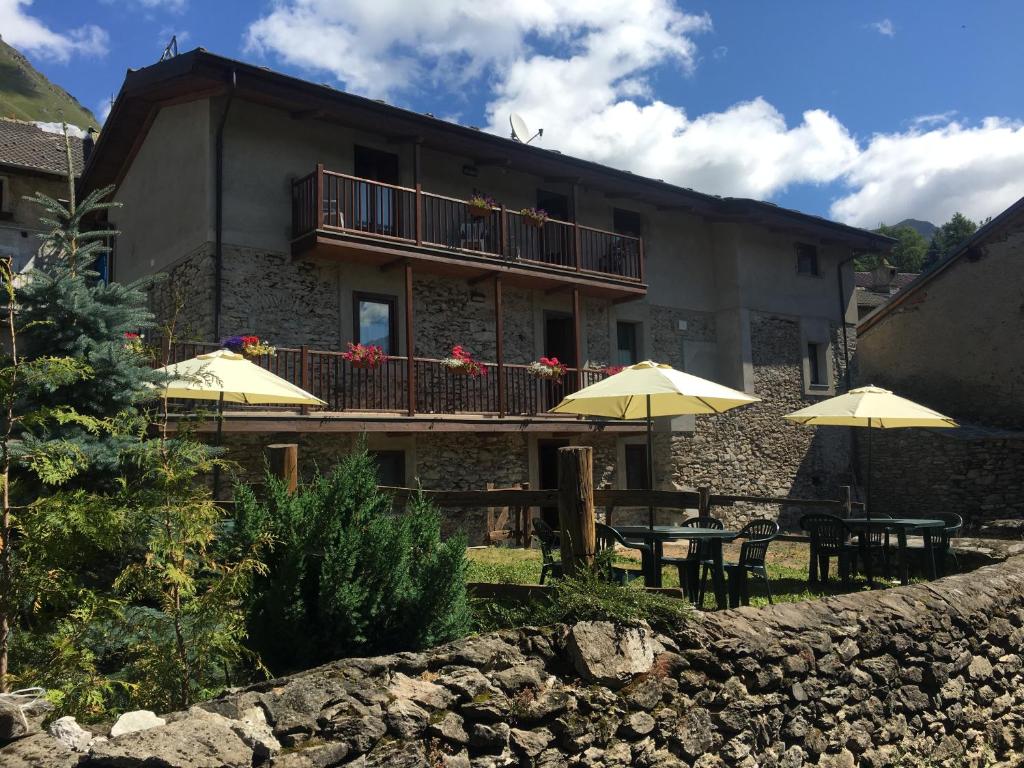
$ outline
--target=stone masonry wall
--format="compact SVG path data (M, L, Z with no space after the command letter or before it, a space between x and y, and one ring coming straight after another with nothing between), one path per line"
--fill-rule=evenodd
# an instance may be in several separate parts
M1018 766L1024 762L1024 556L1003 563L931 583L757 609L744 608L694 616L683 630L668 636L644 628L589 622L550 628L530 628L472 637L426 652L347 660L240 690L168 718L168 724L88 744L88 733L76 753L45 733L22 739L0 751L4 766L205 766L291 768L345 766L402 768L622 766L649 768L797 768Z
M876 511L896 516L926 516L938 510L954 511L963 516L968 527L977 527L989 520L1024 519L1024 433L1012 439L986 438L980 434L975 440L948 437L936 431L909 429L874 430L872 437L872 504ZM862 476L868 471L866 436L858 429L857 439L858 453Z

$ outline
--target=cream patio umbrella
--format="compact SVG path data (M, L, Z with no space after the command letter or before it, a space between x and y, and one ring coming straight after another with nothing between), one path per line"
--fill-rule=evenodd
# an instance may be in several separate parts
M324 401L246 359L243 355L225 349L221 349L157 369L156 373L162 375L154 387L167 398L213 400L218 401L216 443L221 444L223 425L223 406L225 402L252 404L312 406L327 405ZM214 488L217 493L219 469L215 467Z
M647 459L648 489L653 491L652 417L719 413L761 400L756 397L674 369L667 364L645 361L627 367L620 372L565 397L551 412L625 419L646 419L647 433ZM649 527L654 525L653 505L649 505Z
M959 426L954 420L926 407L879 387L864 386L785 415L786 419L806 425L866 427L868 431L868 470L866 474L866 511L869 519L871 508L871 438L873 429L910 428L950 428Z

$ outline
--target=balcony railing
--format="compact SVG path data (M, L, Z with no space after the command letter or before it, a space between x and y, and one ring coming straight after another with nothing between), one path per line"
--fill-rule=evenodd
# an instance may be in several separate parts
M543 415L566 395L606 377L602 370L571 370L559 381L541 380L529 373L528 365L486 363L487 374L473 377L454 372L442 365L440 359L413 357L413 377L409 377L408 357L392 356L380 367L369 369L354 367L340 352L278 347L275 355L250 358L253 362L324 400L327 404L325 410L335 412L372 412L414 414L492 414L518 417ZM218 348L217 344L176 342L163 351L169 363L178 362ZM226 409L259 410L260 406L225 404ZM184 401L183 408L195 408L195 403Z
M408 188L355 177L326 170L319 165L316 171L292 182L292 230L294 239L318 231L353 233L395 243L452 251L574 272L608 276L642 284L644 277L643 239L549 218L541 227L519 213L498 206L481 216L472 211L466 201L425 192L420 187Z

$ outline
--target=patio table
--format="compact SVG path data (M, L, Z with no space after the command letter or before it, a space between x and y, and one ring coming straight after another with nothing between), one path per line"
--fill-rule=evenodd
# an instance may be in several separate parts
M843 521L855 531L862 532L881 529L897 533L900 568L900 582L904 585L909 584L909 567L907 555L907 532L919 532L923 537L929 576L933 581L938 575L932 540L932 534L936 529L940 531L947 525L943 520L935 519L903 518L848 518ZM872 582L870 559L866 558L866 574L869 584Z
M739 531L693 527L671 526L614 526L625 539L640 539L650 543L653 551L652 561L647 568L646 586L662 587L661 563L663 554L664 541L693 540L707 541L713 564L712 572L713 584L717 607L721 609L727 607L727 598L722 546L723 542L735 540L739 535Z

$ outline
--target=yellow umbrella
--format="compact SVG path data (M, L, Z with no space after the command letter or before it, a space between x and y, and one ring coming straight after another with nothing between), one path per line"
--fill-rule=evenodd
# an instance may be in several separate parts
M649 490L653 490L652 418L656 416L668 416L721 413L736 407L759 401L759 398L674 369L668 365L647 360L628 367L616 374L565 397L551 412L628 419L647 419L647 465ZM653 504L649 508L649 525L653 528Z
M324 401L253 363L240 354L225 349L221 349L158 369L157 373L171 377L155 385L171 398L203 399L252 404L293 405L307 406L326 405Z
M786 415L783 417L801 424L814 425L868 427L868 470L866 479L867 493L867 513L870 518L871 484L871 429L882 429L920 427L925 428L950 428L958 426L954 420L926 407L879 387L864 386Z
M163 374L154 387L162 391L162 395L171 398L218 400L216 445L221 445L222 439L224 402L254 404L311 406L326 405L324 401L246 359L242 355L226 349L221 349L157 369L157 374ZM214 466L214 495L219 493L219 466Z

